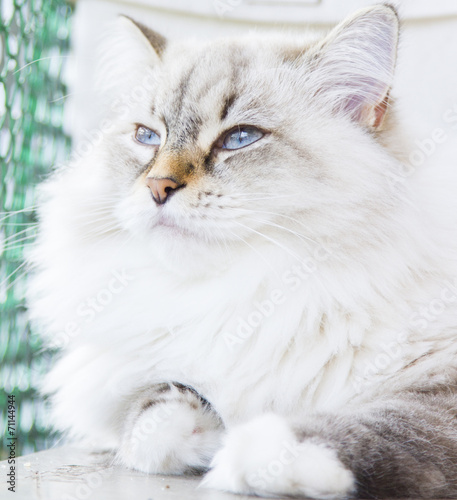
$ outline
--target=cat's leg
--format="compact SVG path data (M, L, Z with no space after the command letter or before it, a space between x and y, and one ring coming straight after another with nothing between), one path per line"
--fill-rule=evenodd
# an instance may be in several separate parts
M407 497L412 498L457 498L457 398L449 395L411 394L405 397L360 407L357 411L313 416L296 426L275 415L264 415L231 430L226 437L224 446L216 455L211 470L203 481L207 487L238 493L272 496L292 495L323 499Z
M179 474L190 472L201 472L207 469L216 451L220 447L223 430L222 422L209 403L191 388L174 382L154 385L141 393L130 407L124 424L121 443L117 456L118 461L128 467L148 473Z

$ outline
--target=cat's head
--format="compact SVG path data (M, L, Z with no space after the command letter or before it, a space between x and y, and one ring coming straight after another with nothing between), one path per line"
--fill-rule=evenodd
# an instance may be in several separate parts
M171 42L140 24L126 18L121 19L124 34L107 54L108 67L104 72L107 99L112 113L99 153L99 178L105 179L115 197L115 215L124 229L170 251L187 250L197 246L250 245L252 240L264 241L287 239L297 242L329 237L345 231L367 234L367 224L376 225L376 217L384 217L389 205L388 180L386 176L392 160L382 145L397 50L398 18L392 7L380 5L359 12L338 26L325 37L288 35L252 35L206 42Z

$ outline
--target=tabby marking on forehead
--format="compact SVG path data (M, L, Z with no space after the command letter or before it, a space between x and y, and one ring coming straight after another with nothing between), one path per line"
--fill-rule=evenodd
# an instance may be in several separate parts
M225 120L230 110L234 103L237 98L236 94L232 93L229 97L226 98L223 106L221 111L220 118L221 121Z

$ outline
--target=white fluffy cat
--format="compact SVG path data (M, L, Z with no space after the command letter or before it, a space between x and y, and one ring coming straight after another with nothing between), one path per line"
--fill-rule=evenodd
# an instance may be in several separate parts
M397 53L398 19L393 7L380 5L356 13L322 39L311 36L257 35L207 42L170 42L142 25L127 19L120 20L122 35L112 45L104 69L106 118L85 155L75 155L70 165L55 172L41 188L40 235L32 260L37 271L30 289L30 310L50 345L60 347L62 355L46 379L45 391L53 397L53 424L59 429L114 449L120 462L145 472L174 474L210 469L204 480L207 486L237 493L310 496L320 498L457 495L457 371L457 272L457 169L444 164L404 174L407 148L402 144L389 99Z

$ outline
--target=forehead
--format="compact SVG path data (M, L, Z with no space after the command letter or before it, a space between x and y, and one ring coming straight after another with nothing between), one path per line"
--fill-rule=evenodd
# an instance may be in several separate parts
M244 49L237 44L228 42L216 42L212 44L207 44L194 47L190 44L179 44L163 60L164 68L163 94L166 98L168 106L174 101L180 104L199 103L201 99L217 90L221 92L227 87L236 85L247 68L252 67L256 62L255 51Z
M169 137L178 141L191 140L195 137L203 123L223 121L237 100L247 92L252 85L250 74L253 68L260 65L260 55L235 43L219 43L200 46L198 48L179 45L164 58L162 74L155 105L155 113L162 117L168 129Z

